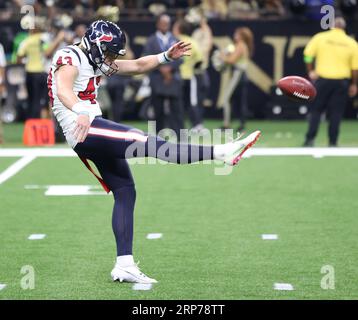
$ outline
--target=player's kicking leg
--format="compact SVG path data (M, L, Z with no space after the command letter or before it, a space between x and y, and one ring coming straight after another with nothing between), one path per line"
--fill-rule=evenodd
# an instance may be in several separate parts
M214 155L215 159L221 160L225 163L232 166L237 165L240 160L245 152L256 143L262 133L259 131L255 131L246 137L242 139L239 137L230 143L219 145L214 146Z
M187 145L169 143L158 137L148 136L125 126L106 120L96 118L93 122L87 138L84 143L80 143L74 148L81 158L91 159L96 165L104 181L100 180L113 194L115 202L113 212L112 226L117 245L117 258L111 276L114 281L144 283L154 283L158 282L142 273L134 261L132 253L133 231L133 215L136 196L133 179L126 158L135 157L153 157L170 162L181 164L213 159L220 160L230 165L236 165L246 150L253 146L261 134L257 131L242 139L238 138L230 143L213 146ZM127 152L134 143L138 144L138 152ZM161 148L165 145L170 152L161 152Z
M148 136L139 130L101 118L96 118L92 123L87 137L84 143L79 143L75 149L82 151L91 150L95 147L97 153L111 157L126 159L137 157L151 157L173 163L182 164L193 163L206 160L220 160L229 165L237 165L239 161L247 150L252 147L261 135L261 131L256 131L244 138L240 137L229 143L212 146L171 143L157 136Z

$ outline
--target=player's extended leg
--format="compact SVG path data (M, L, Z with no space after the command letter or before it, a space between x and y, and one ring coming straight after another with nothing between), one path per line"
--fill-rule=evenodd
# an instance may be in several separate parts
M125 158L149 156L176 163L190 163L207 159L223 159L234 165L248 148L258 139L260 132L254 133L239 142L234 142L227 144L215 146L201 146L169 143L158 137L149 137L137 130L97 117L93 122L86 140L82 143L78 143L74 149L85 163L84 159L92 160L97 167L103 180L98 177L100 181L104 182L104 186L113 192L115 201L112 224L117 244L117 262L111 274L113 280L146 283L153 283L157 281L142 274L133 260L132 251L133 229L133 215L135 200L134 182Z
M337 146L337 143L339 132L340 123L344 113L346 107L348 96L347 94L349 85L349 80L337 80L335 85L330 99L328 103L329 123L328 130L329 142L329 146Z
M127 159L137 157L154 157L171 163L184 164L213 159L221 160L230 165L235 165L241 158L244 152L256 142L260 135L259 130L253 133L241 140L237 139L232 142L225 144L213 146L207 146L199 145L170 143L159 137L155 136L147 136L142 131L98 117L92 123L88 136L84 142L76 145L75 150L84 154L89 150L91 153L94 149L100 154L116 158Z
M309 116L309 124L305 139L304 146L308 147L312 147L314 144L314 140L317 134L319 127L322 113L326 110L327 104L330 98L331 87L329 81L324 79L318 79L315 84L317 91L317 95L312 105L311 106L311 110Z
M126 160L104 157L95 153L92 156L88 154L86 156L94 162L104 181L113 194L114 200L114 204L112 216L112 227L116 242L117 250L117 257L115 266L111 272L111 276L114 281L116 280L129 282L148 283L154 283L157 281L150 278L141 272L133 259L132 251L133 245L133 217L136 198L136 193L134 181L130 169ZM80 153L79 154L82 158L84 155Z

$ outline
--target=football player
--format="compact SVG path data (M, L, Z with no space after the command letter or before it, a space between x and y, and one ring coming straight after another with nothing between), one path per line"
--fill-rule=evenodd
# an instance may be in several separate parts
M112 224L117 246L117 258L111 276L113 280L142 283L153 283L157 280L148 277L140 271L132 256L133 228L133 214L136 197L135 187L132 175L126 159L134 157L153 157L178 164L194 162L211 159L219 159L230 165L235 165L240 159L245 151L254 144L260 135L259 131L254 132L244 139L238 139L226 144L211 146L176 144L169 143L159 137L147 135L141 131L131 127L104 119L97 101L97 91L102 75L109 76L115 73L130 74L140 74L190 54L190 43L178 42L167 51L156 55L149 55L133 60L122 60L117 58L125 55L126 38L123 32L115 23L99 20L92 23L83 37L80 43L66 47L56 52L48 78L49 95L52 103L52 110L62 129L67 141L87 167L98 179L107 192L112 191L114 198ZM92 161L98 169L100 176L93 171L87 160Z

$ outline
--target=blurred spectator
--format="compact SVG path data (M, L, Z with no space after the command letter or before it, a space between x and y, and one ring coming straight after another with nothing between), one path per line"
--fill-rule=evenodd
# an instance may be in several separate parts
M200 5L201 1L199 0L175 0L174 3L174 7L177 8L187 9L188 8L192 8L196 6Z
M120 15L120 11L123 7L122 5L108 4L103 5L103 4L99 6L96 12L96 15L97 19L101 19L110 21L114 22L118 22ZM116 1L107 1L109 3L114 2Z
M284 16L285 14L285 8L282 2L282 0L265 0L261 2L262 4L262 6L261 15L266 16Z
M68 45L73 43L74 39L74 34L69 28L72 24L73 18L66 14L58 15L52 22L48 32L44 32L42 37L43 47L42 45L45 62L45 71L48 72L50 68L53 54L59 49L66 47Z
M228 11L226 0L202 0L202 2L201 7L204 13L204 16L209 19L225 19L227 15Z
M202 122L202 111L198 102L198 88L197 79L194 73L194 70L199 68L203 61L203 54L196 41L190 36L191 32L191 25L184 20L178 20L173 27L173 34L180 40L191 44L191 55L183 58L183 62L180 66L180 72L182 80L183 91L182 93L184 110L187 110L192 126L192 130L195 132L199 132L204 128Z
M198 103L203 113L203 106L209 104L208 97L210 86L210 78L208 72L210 54L213 47L213 36L212 31L205 18L201 9L199 8L192 8L184 19L194 25L194 30L192 34L192 38L197 42L202 53L202 62L200 66L194 70L197 79L198 87Z
M6 62L6 58L5 54L4 49L1 43L0 44L0 145L3 141L3 137L2 120L2 102L3 96L5 89L5 72Z
M232 66L232 76L225 92L224 113L224 124L223 128L225 129L230 127L231 117L231 109L233 113L237 113L240 124L237 131L241 132L245 128L248 106L248 78L246 74L249 60L253 54L254 46L254 37L252 31L246 27L236 28L233 38L235 44L225 52L221 52L221 58L224 64Z
M91 2L95 10L97 10L101 7L109 6L113 7L117 7L120 11L121 10L124 8L125 2L124 0L92 0Z
M13 40L13 45L11 57L11 62L12 64L16 64L17 62L17 55L20 44L29 36L28 32L23 31L19 31L15 36Z
M84 35L87 29L86 25L82 24L80 24L75 27L74 34L73 43L75 44L81 42L82 38Z
M177 60L161 66L149 74L152 93L152 103L155 115L157 132L165 128L166 114L168 117L169 127L174 130L178 138L180 135L180 129L184 128L182 104L181 99L181 87L182 81L180 75L179 66L183 61ZM162 14L157 19L156 25L157 31L152 35L148 39L143 52L143 55L158 54L169 49L169 48L178 41L170 31L171 24L171 20L168 15Z
M1 100L2 94L4 93L5 87L5 75L6 59L5 52L3 47L1 43L0 44L0 102Z
M26 84L28 96L28 101L27 118L40 118L42 109L47 105L48 98L47 93L47 71L45 68L45 56L44 51L45 51L43 39L44 18L36 17L35 20L35 28L30 30L30 35L20 44L17 55L17 62L21 63L24 58L26 58L25 66L26 72Z
M209 58L213 45L213 36L212 31L210 27L207 22L207 20L203 14L202 10L199 8L194 8L189 11L189 13L185 16L185 20L193 26L193 31L191 36L198 45L202 53L202 63L201 68L204 70L208 68L209 62Z
M228 16L229 18L238 19L255 19L259 17L260 16L259 9L260 9L258 4L257 1L253 0L231 0L228 5Z
M157 5L162 5L166 7L167 8L171 7L173 5L173 1L171 0L145 0L143 4L145 8L149 8L150 6L154 4Z
M314 145L314 140L318 131L322 112L327 111L329 118L329 126L328 130L329 140L329 146L336 146L338 138L340 122L345 110L348 97L353 97L357 95L358 75L358 45L356 41L345 33L346 21L342 18L338 16L335 20L335 27L329 31L322 32L315 35L307 45L304 51L304 57L310 79L316 83L317 95L312 105L309 121L309 126L304 146L310 147Z
M124 95L125 89L129 83L132 77L125 75L115 74L107 78L107 88L108 92L111 102L112 116L112 120L116 122L120 122L122 117L123 110L124 104ZM133 52L130 47L130 43L128 35L126 33L126 55L122 59L130 60L135 58Z
M170 0L145 0L144 3L144 7L148 9L154 16L158 16L166 12L168 8L170 8L172 4L172 1Z
M305 0L305 4L304 2L305 8L305 14L307 18L315 20L321 20L321 19L324 15L324 13L321 13L321 7L325 5L329 5L334 6L334 0Z

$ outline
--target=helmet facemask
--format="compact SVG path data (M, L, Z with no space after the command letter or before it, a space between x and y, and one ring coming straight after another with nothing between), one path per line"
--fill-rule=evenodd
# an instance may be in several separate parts
M126 52L125 49L120 50L119 53L115 53L109 50L105 44L104 43L100 44L98 40L95 45L91 47L97 47L98 52L99 51L94 60L95 63L102 73L107 76L110 76L117 72L118 72L118 68L115 62L115 60L119 58L120 56L124 56Z

